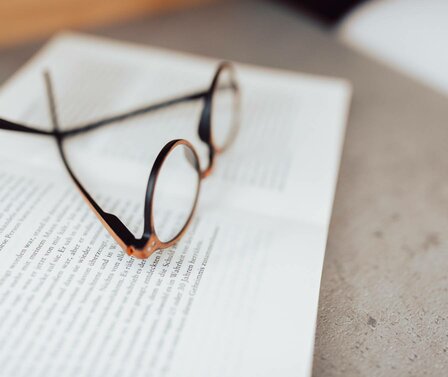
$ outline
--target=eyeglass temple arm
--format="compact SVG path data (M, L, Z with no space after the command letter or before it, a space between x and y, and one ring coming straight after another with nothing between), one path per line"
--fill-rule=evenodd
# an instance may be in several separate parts
M154 104L149 105L142 107L123 113L113 116L102 119L83 126L75 127L69 130L62 131L61 134L64 136L73 136L80 133L91 131L98 128L118 122L141 115L154 111L158 110L182 103L202 99L207 93L207 91L202 91L180 97Z
M54 95L51 78L48 72L44 72L44 76L46 87L52 124L54 130L52 134L55 135L59 152L65 166L69 174L86 201L106 228L120 245L124 249L135 242L135 237L121 221L119 218L112 214L103 211L102 209L90 195L80 182L74 173L69 164L66 157L62 143L63 141L59 129L59 123L57 115Z
M19 132L42 135L53 136L58 133L62 136L73 136L77 134L87 132L108 125L151 112L178 104L196 100L203 98L207 92L198 92L192 94L176 98L166 101L150 105L135 109L134 110L96 121L82 126L78 126L68 130L61 131L56 128L52 131L41 130L39 129L23 125L0 118L0 129Z
M49 131L41 130L26 126L22 125L6 120L0 118L0 129L12 131L22 132L26 133L44 135L54 135L54 131Z
M182 103L198 100L205 97L210 92L206 90L187 95L158 103L145 106L120 114L99 120L83 126L77 126L69 130L61 131L62 136L73 136L80 133L91 131L98 128L118 122L141 115ZM232 84L229 88L237 90L236 86ZM225 89L228 87L224 87L220 89Z
M0 129L15 131L34 134L47 135L53 135L57 132L62 136L73 136L80 133L86 132L108 125L118 122L140 115L182 103L202 99L210 92L207 90L194 93L158 103L145 106L120 114L102 119L82 126L76 126L72 129L60 131L49 131L41 130L11 122L0 118ZM231 89L237 89L233 84ZM44 75L47 76L48 72Z

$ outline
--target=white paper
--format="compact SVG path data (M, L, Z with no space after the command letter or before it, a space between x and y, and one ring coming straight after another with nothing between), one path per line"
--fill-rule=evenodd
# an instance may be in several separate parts
M242 95L242 127L234 146L219 158L214 174L203 182L197 212L189 231L174 248L158 252L144 262L125 256L83 201L65 171L52 138L0 131L0 360L1 376L242 376L303 376L310 375L321 271L350 95L349 85L341 80L303 75L236 64ZM61 125L67 128L154 102L208 88L218 61L151 48L130 45L87 36L68 34L58 36L0 90L0 117L49 130L50 122L42 72L49 69L53 79ZM168 140L182 138L190 140L203 158L207 151L196 136L201 105L200 101L149 114L75 138L67 144L70 160L80 178L104 209L114 213L137 234L142 230L144 189L154 158ZM175 222L177 202L166 203L168 224Z

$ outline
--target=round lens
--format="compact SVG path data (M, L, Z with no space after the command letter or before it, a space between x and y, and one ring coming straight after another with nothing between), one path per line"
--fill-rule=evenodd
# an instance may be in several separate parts
M168 242L176 238L186 225L194 209L198 193L200 178L197 158L191 148L182 144L178 144L168 155L164 161L159 171L156 181L155 189L152 202L152 210L154 229L156 234L160 241L164 242Z
M213 142L218 149L224 149L232 142L237 132L239 119L239 97L238 90L236 85L232 68L226 66L220 71L213 94L212 101L212 113L211 126Z

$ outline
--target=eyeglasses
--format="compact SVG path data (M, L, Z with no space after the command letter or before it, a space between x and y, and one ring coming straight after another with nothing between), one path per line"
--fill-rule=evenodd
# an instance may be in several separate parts
M44 74L53 131L46 131L0 119L0 129L50 136L55 138L61 158L68 172L84 199L111 235L127 254L140 259L145 259L158 250L167 248L176 243L185 233L193 217L197 203L202 179L210 175L214 168L215 156L225 151L234 141L239 127L240 115L240 92L233 65L227 61L219 64L210 86L207 90L172 99L140 108L91 123L66 130L60 129L56 108L56 103L50 74L46 71ZM176 139L167 143L158 154L152 167L146 189L144 209L144 224L142 237L138 238L131 232L117 216L102 209L84 187L76 176L69 163L65 152L64 143L70 137L150 112L162 109L191 101L202 101L203 105L198 128L198 137L208 147L208 162L206 167L201 170L198 155L192 144L184 139ZM167 227L159 212L163 209L163 203L171 199L173 183L176 187L176 202L181 215L174 226Z

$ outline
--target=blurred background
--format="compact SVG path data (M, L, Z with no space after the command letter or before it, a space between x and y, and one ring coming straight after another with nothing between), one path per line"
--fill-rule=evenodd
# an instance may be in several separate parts
M345 44L429 85L440 92L448 93L448 45L446 41L448 37L448 1L444 0L273 0L258 1L236 0L71 0L11 0L0 2L0 14L2 18L0 25L0 50L26 42L45 39L57 31L67 29L76 29L91 30L100 27L106 27L115 23L123 23L145 18L149 15L179 11L214 3L252 3L255 12L259 3L269 3L287 9L293 14L305 15L336 36Z
M177 9L183 9L207 3L217 2L221 0L11 0L0 2L0 12L2 19L0 26L0 45L4 46L45 36L61 29L102 25L116 21L128 20L151 13L164 12ZM305 10L328 22L335 22L345 13L363 0L284 0L283 2L289 6Z

